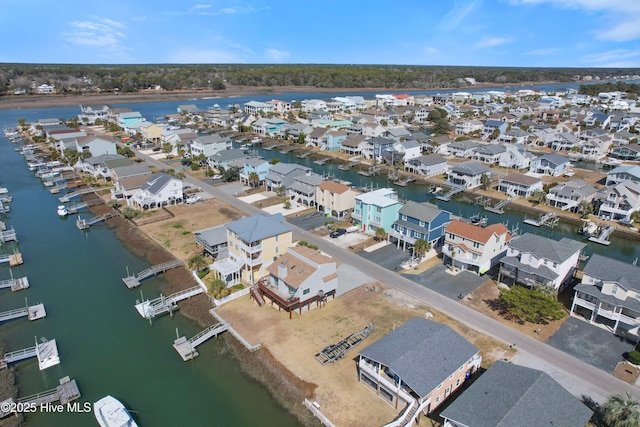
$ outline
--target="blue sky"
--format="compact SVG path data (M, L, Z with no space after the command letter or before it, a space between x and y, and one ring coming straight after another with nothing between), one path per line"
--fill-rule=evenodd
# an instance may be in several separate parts
M3 0L0 15L0 34L3 44L0 50L0 62L107 64L118 63L278 63L447 65L549 67L640 67L640 0L404 0L400 1L326 0L318 1L268 0L117 0L97 1Z

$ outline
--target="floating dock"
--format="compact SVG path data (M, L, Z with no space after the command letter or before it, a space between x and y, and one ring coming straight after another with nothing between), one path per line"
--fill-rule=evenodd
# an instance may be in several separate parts
M330 362L332 363L343 357L347 351L361 343L361 342L376 329L372 321L371 323L360 331L351 335L337 343L326 347L322 351L315 355L317 361L324 365Z
M450 201L451 198L455 195L465 190L464 189L463 187L453 187L445 194L436 196L436 199L443 201Z
M66 404L75 400L79 399L81 395L75 379L71 380L69 377L65 377L59 380L59 384L56 388L33 395L22 398L20 398L16 401L10 398L0 403L0 407L4 408L7 407L9 408L18 406L11 404L20 403L24 407L34 407L38 408L42 405L49 404L58 401L62 404ZM4 418L14 412L0 410L0 418Z
M21 253L17 253L13 254L10 254L0 255L0 264L7 263L9 263L10 266L14 266L19 265L23 263L23 261Z
M147 278L166 272L166 271L183 265L183 260L175 259L170 261L160 264L152 266L142 271L135 275L126 277L122 279L126 286L130 289L132 289L139 286L141 281Z
M588 239L589 241L607 246L610 245L610 241L608 239L610 235L614 230L614 228L612 225L608 225L602 229L600 233L597 237L593 236Z
M196 286L191 288L178 292L166 297L162 295L155 299L137 303L135 307L139 314L144 318L149 320L158 315L166 313L171 313L178 309L177 302L205 292L201 286Z
M526 219L522 222L536 227L545 226L553 227L557 224L559 219L557 214L553 212L547 212L538 220L530 219Z
M34 321L46 317L46 312L44 306L45 305L41 303L33 306L29 306L18 309L8 311L0 313L0 322L2 322L26 316L29 320Z
M60 363L59 353L57 347L56 340L47 340L43 337L40 343L36 342L35 346L11 352L7 352L1 360L0 358L0 369L6 369L8 364L17 362L31 358L37 357L40 371L56 365Z
M78 190L77 190L64 196L59 197L59 201L62 203L66 203L68 202L73 198L78 196L95 192L95 188L90 187L82 189Z
M81 230L85 230L90 228L93 225L119 215L118 211L113 211L102 215L96 216L87 220L85 220L79 217L77 218L76 223L77 227Z
M223 332L228 330L230 326L227 322L220 322L210 326L193 337L187 340L184 336L176 339L173 344L174 349L177 351L184 361L190 360L198 356L200 354L196 351L196 347L211 338L218 335Z
M21 277L19 278L14 278L0 281L0 289L11 289L13 292L29 288L29 282L27 277Z
M375 175L380 173L381 169L381 167L371 167L367 170L362 170L358 171L358 174L364 176L370 176Z
M11 230L0 231L0 244L13 241L17 242L18 241L16 232L15 231L12 226Z

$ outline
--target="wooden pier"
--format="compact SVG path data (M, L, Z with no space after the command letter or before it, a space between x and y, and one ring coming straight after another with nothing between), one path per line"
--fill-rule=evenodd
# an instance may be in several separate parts
M529 219L525 219L523 222L530 225L538 227L542 226L546 226L553 227L558 223L559 219L557 214L553 212L547 212L538 220Z
M344 356L347 351L361 343L361 342L376 329L372 321L371 323L360 331L351 335L335 344L325 347L322 351L315 355L317 361L324 365L330 362L334 362Z
M77 227L81 230L85 230L90 228L93 225L119 215L118 211L112 211L102 215L96 216L87 220L85 220L79 217L77 218L76 223Z
M79 210L87 208L91 206L93 206L105 203L103 199L99 198L89 200L85 201L74 204L67 207L67 210L69 214L74 214L78 212Z
M603 228L602 228L598 236L597 237L593 236L588 239L589 241L607 246L610 245L610 241L608 239L610 235L614 230L614 227L611 225L609 225Z
M314 164L320 165L324 165L324 164L332 159L331 157L322 157L313 161Z
M73 198L78 196L95 192L95 189L91 187L87 187L89 188L84 188L73 192L63 196L59 197L59 201L62 203L66 203L70 201Z
M1 201L0 202L0 214L6 214L10 212L10 207L6 204Z
M13 254L10 254L0 255L0 264L7 263L9 263L10 266L14 266L19 265L23 263L23 261L21 253L17 253Z
M175 259L170 261L160 264L152 266L142 271L135 275L129 276L122 279L126 286L130 289L132 289L139 286L141 281L147 278L166 272L166 271L183 265L183 260Z
M413 177L407 177L399 181L399 179L393 182L395 183L393 184L404 187L408 185L408 184L417 180L417 178Z
M18 403L23 404L20 406L40 408L40 406L52 403L58 401L62 404L66 404L75 400L79 399L81 395L75 379L71 380L69 377L65 377L59 380L59 384L56 388L19 399L15 402L11 397L0 404L1 407L14 407L17 405L6 405L6 403ZM12 414L12 412L0 410L0 419Z
M46 317L46 312L44 306L45 305L41 303L33 306L28 306L18 309L11 310L4 312L0 313L0 322L11 320L22 317L28 317L28 319L32 321L40 319Z
M0 244L13 241L17 242L18 241L16 232L15 231L12 226L11 230L0 231Z
M358 171L358 174L364 176L370 176L379 174L382 169L381 167L373 166L369 168L367 169L369 170L362 170Z
M450 201L453 196L464 191L464 188L462 187L453 186L446 194L436 196L436 199L443 201Z
M218 335L223 332L228 330L230 326L227 322L219 322L205 329L188 340L184 336L176 339L173 344L174 349L177 351L184 361L190 360L198 356L199 354L196 349L196 347L211 338Z
M311 155L313 153L310 151L306 151L302 153L296 156L296 157L300 159L304 159Z
M13 279L15 278L0 281L0 289L11 289L13 292L29 288L29 282L27 277L21 277Z
M342 164L338 166L338 169L345 171L351 170L352 168L358 164L358 162L347 162L349 163Z
M4 357L0 361L0 369L6 369L8 364L17 362L31 358L37 357L40 370L44 370L60 363L59 353L57 347L56 340L48 340L42 337L40 343L36 342L35 346L30 347L20 350L5 353Z
M196 286L191 288L178 292L166 297L162 295L155 299L142 302L138 302L135 306L136 309L143 318L151 320L155 316L166 313L171 313L178 309L177 302L205 292L201 286Z
M490 212L498 214L504 214L504 212L503 208L514 200L513 198L509 197L509 198L501 200L494 206L493 207L488 204L484 205L484 209Z

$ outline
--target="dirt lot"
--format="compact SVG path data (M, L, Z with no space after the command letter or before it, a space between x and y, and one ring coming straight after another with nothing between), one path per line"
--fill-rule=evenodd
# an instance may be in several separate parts
M508 357L510 351L504 345L480 335L413 299L377 283L359 287L335 300L329 300L324 307L314 309L301 315L294 313L292 320L287 313L268 306L260 308L247 296L218 308L217 312L230 322L234 328L252 344L261 343L295 375L306 381L317 385L313 399L319 403L321 411L337 425L346 426L380 425L393 419L402 408L396 410L382 401L369 389L358 382L355 359L358 351L415 316L424 316L428 311L433 314L433 320L447 323L480 348L487 365L499 358ZM365 327L372 320L377 330L359 346L353 349L342 360L322 366L313 356L327 345L333 344Z

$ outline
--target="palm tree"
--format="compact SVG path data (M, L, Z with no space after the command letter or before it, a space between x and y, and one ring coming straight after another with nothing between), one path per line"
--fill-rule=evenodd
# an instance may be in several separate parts
M420 259L428 252L431 250L431 246L429 242L427 240L423 239L417 239L414 244L413 249L414 256L415 256Z
M248 177L248 181L251 187L255 187L259 186L260 180L260 178L257 172L254 171L254 172L249 173Z
M380 227L376 229L375 234L375 239L379 241L385 240L386 239L388 235L385 230L381 227Z
M605 423L610 427L634 427L640 425L640 405L627 391L624 396L618 394L611 396L603 406L602 410Z
M584 200L579 203L578 208L578 212L582 213L582 218L588 218L589 215L593 213L593 205L590 201Z

